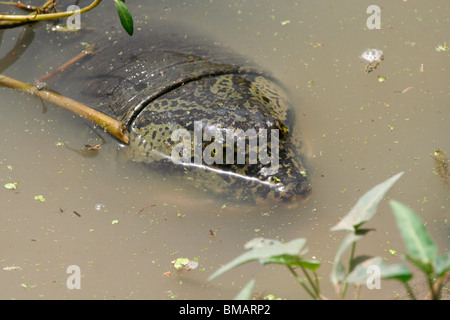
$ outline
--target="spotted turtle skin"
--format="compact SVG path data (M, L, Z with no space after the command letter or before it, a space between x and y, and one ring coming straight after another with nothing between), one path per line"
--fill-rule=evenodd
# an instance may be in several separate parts
M188 34L163 31L159 28L149 28L130 37L125 37L100 45L100 52L83 62L71 76L83 76L84 85L83 96L87 104L123 122L130 132L130 144L124 148L127 158L168 174L179 176L192 182L193 186L202 192L208 192L242 200L251 199L293 199L306 196L310 191L309 172L305 169L300 151L301 142L293 127L295 115L282 87L277 81L260 70L245 59L214 42ZM172 140L172 133L178 129L186 129L194 140L195 122L202 124L202 131L213 128L224 134L232 130L242 129L246 133L250 128L259 133L259 129L265 129L270 133L278 130L279 155L278 171L268 170L271 164L255 163L204 163L193 165L194 161L175 164L171 157L173 148L180 142ZM272 153L272 144L276 136L268 134L268 153ZM247 161L251 152L259 152L247 146L245 151ZM201 142L203 150L215 139ZM220 145L225 149L228 145L224 142Z

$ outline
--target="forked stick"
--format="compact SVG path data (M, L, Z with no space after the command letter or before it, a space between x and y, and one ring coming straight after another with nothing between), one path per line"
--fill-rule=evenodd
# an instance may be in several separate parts
M68 98L46 89L40 90L34 86L14 79L0 73L0 85L6 87L21 90L26 93L32 95L37 96L44 100L70 111L100 126L106 131L127 145L129 141L129 134L125 125L121 122L105 114L69 98Z

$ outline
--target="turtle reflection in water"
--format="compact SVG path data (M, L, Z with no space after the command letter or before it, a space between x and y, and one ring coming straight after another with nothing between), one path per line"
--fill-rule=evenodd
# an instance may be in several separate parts
M103 46L102 52L89 58L71 71L63 81L84 81L83 102L123 122L130 132L130 144L124 148L128 158L167 173L171 172L183 176L194 183L198 190L224 194L239 199L282 199L305 198L310 192L309 177L300 154L300 141L293 127L295 116L283 89L272 77L268 76L242 58L207 40L165 33L160 27L134 34L131 38L122 37ZM173 161L173 149L184 140L174 138L174 132L188 134L192 143L179 151L184 155L188 154L187 161ZM268 157L278 157L276 168L256 157L257 163L249 161L265 150ZM205 156L205 151L218 161L209 164L204 159L200 162L194 156L199 145ZM251 144L252 139L251 132L256 132L257 142L265 141L261 134L266 134L267 150L260 149ZM231 132L244 133L244 137L238 134L235 140L220 140ZM236 161L243 149L245 162ZM247 141L245 149L240 148L239 140ZM200 135L195 135L195 128L200 128ZM219 160L221 154L224 161Z

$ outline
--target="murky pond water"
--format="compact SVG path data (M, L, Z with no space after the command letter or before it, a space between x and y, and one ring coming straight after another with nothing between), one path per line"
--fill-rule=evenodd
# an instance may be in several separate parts
M245 242L255 237L289 240L300 237L308 238L309 256L323 261L319 273L324 278L322 285L325 295L335 297L328 277L336 249L345 234L329 231L365 191L401 170L406 173L389 193L389 197L410 205L421 216L442 253L447 252L450 244L448 222L450 191L433 172L432 150L437 147L450 151L449 52L437 52L434 48L450 39L448 1L378 1L381 11L381 30L371 30L366 27L368 1L276 1L198 1L170 1L161 2L139 1L128 3L136 23L136 32L143 32L157 20L182 26L178 32L205 35L253 60L275 75L288 89L297 114L296 124L303 134L305 153L312 172L312 194L309 200L294 207L264 204L245 206L191 191L189 186L120 159L118 143L104 133L92 129L85 121L51 105L44 106L39 100L8 89L1 89L0 198L0 298L38 299L92 299L230 299L254 276L257 281L256 291L290 299L308 298L286 269L276 266L263 267L255 262L232 271L211 282L205 280L223 264L242 253ZM48 31L44 22L34 27L35 36L29 47L14 64L1 72L22 81L32 83L50 69L70 59L82 50L81 42L121 31L112 2L106 2L82 18L83 30L75 34L58 34ZM380 255L391 263L400 261L388 251L405 252L387 202L379 206L379 215L369 224L377 230L357 245L358 254ZM380 290L362 290L364 298L393 298L404 295L403 288L394 282L384 281ZM359 57L369 47L384 51L384 59L374 71L365 74L366 62ZM22 31L22 27L4 31L0 52L2 58L12 49ZM69 290L66 285L69 265L77 265L81 272L81 290ZM180 257L199 260L197 270L177 272L170 261ZM102 137L106 142L94 157L78 153L84 144L102 144ZM49 86L74 99L82 99L76 86L63 90L49 81ZM16 190L7 190L3 185L18 182Z

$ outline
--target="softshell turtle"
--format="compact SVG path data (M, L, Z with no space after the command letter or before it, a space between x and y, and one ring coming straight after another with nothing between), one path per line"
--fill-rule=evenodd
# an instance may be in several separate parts
M294 114L286 95L278 82L241 57L213 42L181 33L170 33L161 28L146 28L131 37L122 37L97 46L101 51L72 69L59 81L83 81L82 102L122 121L130 131L130 143L124 149L130 159L164 171L181 175L192 181L199 190L235 196L240 199L250 199L264 198L287 199L308 194L310 190L309 178L300 154L300 141L293 128Z

